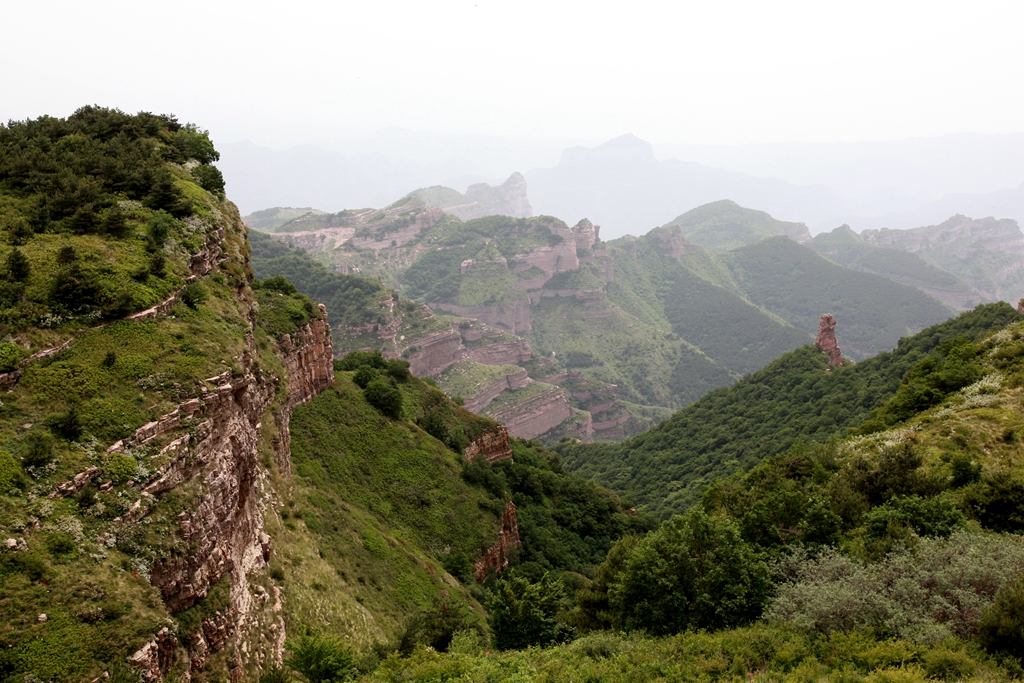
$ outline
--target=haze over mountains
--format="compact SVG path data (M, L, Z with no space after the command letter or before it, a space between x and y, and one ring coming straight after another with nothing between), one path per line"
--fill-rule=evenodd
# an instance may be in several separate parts
M524 173L535 213L556 215L572 223L584 216L603 226L605 237L642 233L694 207L724 198L765 210L778 219L805 222L813 234L846 223L856 231L879 227L906 228L939 223L955 214L1024 220L1024 135L959 135L888 142L702 146L652 144L628 134L603 143L572 146L571 140L530 141L505 138L459 138L391 129L339 145L336 152L316 145L279 150L247 143L223 144L222 168L231 180L231 192L244 213L273 206L310 206L329 211L364 206L380 206L415 189L441 184L460 190L481 180L495 185L516 170Z

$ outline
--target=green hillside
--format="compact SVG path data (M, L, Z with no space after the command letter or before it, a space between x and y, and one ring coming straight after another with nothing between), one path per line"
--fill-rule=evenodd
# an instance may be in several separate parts
M325 212L308 207L301 208L285 207L274 207L251 213L243 218L244 222L249 226L257 230L273 232L279 227L297 218L325 215Z
M884 248L865 242L845 224L831 231L818 234L806 246L835 262L852 269L881 275L897 282L915 287L956 308L967 308L981 302L981 295L972 286L949 272L936 267L915 254L891 248Z
M715 251L725 251L744 246L768 237L785 236L801 242L810 239L810 234L805 224L780 221L773 218L766 212L744 208L729 200L722 200L697 207L675 218L663 227L677 226L681 228L683 237L689 241Z
M837 335L844 352L857 360L894 347L899 339L948 318L952 311L935 299L915 289L872 274L856 272L839 266L787 238L776 237L749 245L720 256L728 265L750 301L775 313L796 327L812 335L816 334L820 315L831 312L838 320Z
M825 357L812 345L787 354L728 388L717 389L654 428L619 445L560 443L559 449L569 469L631 498L645 510L662 517L684 510L698 500L702 489L712 480L749 468L801 441L823 441L861 423L896 392L902 379L925 355L940 355L942 342L963 336L975 338L1003 327L1019 315L1005 303L986 305L900 341L895 351L826 372Z
M487 601L494 639L489 643L467 634L454 639L446 654L426 649L383 662L365 681L512 680L662 681L667 680L880 681L1019 681L1024 650L1024 545L1019 534L1024 530L1024 424L1019 413L1024 375L1024 324L1003 305L978 308L932 336L908 341L902 364L918 359L897 392L876 415L888 414L926 386L939 391L885 430L861 424L857 435L821 443L801 442L777 451L752 470L712 482L694 507L665 521L655 532L617 542L596 574L554 609L544 602L559 586L510 575ZM987 328L998 330L979 341L949 336Z

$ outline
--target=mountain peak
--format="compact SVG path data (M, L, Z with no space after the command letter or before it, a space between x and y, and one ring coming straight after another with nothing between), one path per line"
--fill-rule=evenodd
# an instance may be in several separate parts
M562 154L560 165L577 165L589 163L602 162L652 163L656 161L652 145L632 134L628 133L612 139L596 147L591 148L581 147L574 147L565 149Z

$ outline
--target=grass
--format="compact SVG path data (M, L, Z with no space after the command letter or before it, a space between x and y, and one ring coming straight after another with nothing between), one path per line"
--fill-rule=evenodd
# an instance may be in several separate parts
M439 388L450 396L461 396L466 399L475 397L492 384L507 376L523 371L520 367L513 365L485 365L465 358L442 372L436 379Z

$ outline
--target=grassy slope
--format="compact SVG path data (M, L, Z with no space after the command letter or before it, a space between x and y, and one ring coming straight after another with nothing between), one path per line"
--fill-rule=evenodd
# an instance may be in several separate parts
M807 228L799 224L776 220L767 213L742 207L729 200L723 200L698 207L674 219L662 227L679 226L687 240L716 251L725 251L747 245L767 237L807 233Z
M821 441L861 422L895 392L904 374L921 358L944 340L966 335L972 337L1001 328L1018 316L1006 303L984 306L902 340L896 350L826 374L824 356L812 345L784 355L759 372L753 373L729 388L718 389L651 430L618 445L564 445L560 448L568 468L633 499L648 511L663 517L684 509L697 500L701 490L709 481L752 466L802 439Z
M857 360L894 347L898 339L949 317L951 310L936 300L915 289L872 274L855 272L837 265L787 238L771 238L733 251L723 257L751 301L778 314L796 327L812 335L816 334L820 315L831 312L838 321L837 336L844 352Z

